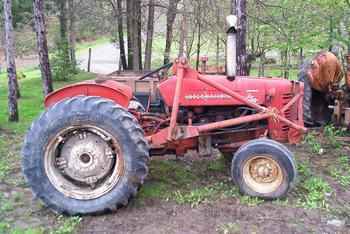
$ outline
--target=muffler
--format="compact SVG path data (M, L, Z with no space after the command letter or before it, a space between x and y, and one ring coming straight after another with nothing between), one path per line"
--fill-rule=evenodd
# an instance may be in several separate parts
M227 34L227 38L226 59L226 70L227 78L230 80L234 80L236 76L237 62L236 54L237 44L236 40L237 34L237 17L234 15L228 15L226 19L228 27Z

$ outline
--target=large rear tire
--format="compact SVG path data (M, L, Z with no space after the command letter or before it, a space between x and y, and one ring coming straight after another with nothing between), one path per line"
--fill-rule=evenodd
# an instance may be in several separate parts
M285 196L292 187L296 178L297 173L292 153L283 145L274 141L266 139L259 139L251 141L244 145L236 152L232 161L232 165L231 170L232 178L236 185L238 185L241 193L247 195L255 197L260 197L266 199L277 199Z
M22 167L26 180L32 189L34 195L40 199L50 208L57 212L71 215L86 214L93 214L116 210L120 206L126 205L131 197L135 196L139 187L143 182L148 172L147 163L149 156L148 144L144 138L144 133L133 116L120 106L109 100L98 97L80 96L64 100L56 104L41 115L32 125L26 136L22 152Z

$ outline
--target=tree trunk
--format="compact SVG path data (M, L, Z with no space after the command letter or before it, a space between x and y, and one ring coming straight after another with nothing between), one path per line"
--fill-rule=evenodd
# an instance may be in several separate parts
M190 8L189 5L190 5L187 0L183 0L183 7L184 11L182 15L181 26L180 31L179 50L178 57L187 57L188 51L188 46L187 42L188 38L188 24L189 24L188 20L188 16L186 10Z
M128 68L137 71L142 69L142 44L141 31L142 27L141 23L141 0L127 0L127 27L128 35L128 61L129 65Z
M52 79L52 75L50 67L49 59L47 42L46 33L46 29L44 11L44 0L34 0L33 3L33 7L35 24L35 28L37 39L37 46L40 65L42 79L43 89L45 96L52 92L53 90Z
M116 3L117 16L118 32L120 55L121 64L123 68L123 70L126 70L127 68L127 64L125 47L123 25L122 5L122 0L117 0Z
M260 77L264 77L265 75L265 54L263 53L260 57L259 69L258 76Z
M133 26L133 13L134 9L133 6L134 0L127 0L127 35L128 53L128 69L131 70L133 69L133 64L134 50L133 52L134 46L134 38L133 31L134 33Z
M67 0L56 0L58 4L59 12L59 18L60 36L60 40L58 43L58 48L62 50L63 57L64 63L67 66L71 65L70 50L70 49L67 30L68 30L68 26L67 13L68 12L67 5Z
M142 19L141 10L141 0L134 0L134 21L133 19L134 24L133 28L134 32L134 49L133 66L133 70L142 70L142 41L141 34L142 26L141 17Z
M69 38L70 54L70 58L75 70L77 64L76 57L76 12L76 4L74 4L74 0L68 0L69 16Z
M58 0L59 12L59 16L60 30L60 34L61 42L67 42L68 39L67 34L68 26L67 21L68 23L67 16L67 0Z
M247 58L246 40L247 26L247 16L246 12L247 8L247 1L245 0L236 0L236 14L238 18L238 22L237 43L237 75L244 76L248 75Z
M198 72L200 60L201 44L201 3L199 0L198 4L197 21L198 32L197 39L197 52L196 65L196 69Z
M181 0L169 0L169 7L167 11L167 20L166 39L166 44L164 54L164 64L168 64L170 61L170 55L171 47L173 39L173 25L175 21L177 13L177 6L180 1Z
M18 122L19 118L18 116L17 95L17 89L16 85L17 81L16 71L15 58L14 35L13 31L12 2L11 0L3 0L4 8L5 27L6 53L7 68L8 78L8 90L9 88L8 97L8 101L9 121L14 122Z
M151 69L152 53L153 35L154 31L154 21L155 13L154 0L149 0L148 18L147 31L147 36L145 54L145 70L149 70Z

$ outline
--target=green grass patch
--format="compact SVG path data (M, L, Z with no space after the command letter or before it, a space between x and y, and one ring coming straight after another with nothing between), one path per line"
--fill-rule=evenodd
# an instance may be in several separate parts
M309 147L311 149L312 153L322 155L324 153L324 149L322 148L321 144L317 138L317 137L314 132L310 132L305 136L304 140L304 144L305 142Z
M17 123L12 123L8 122L7 101L8 90L7 85L7 79L6 74L1 74L0 77L0 129L4 129L13 131L20 134L24 133L31 123L44 109L44 103L43 105L44 98L42 88L41 77L39 69L29 69L21 71L27 77L19 81L21 95L22 95L18 103L19 109L19 115L20 121ZM93 79L94 75L87 73L81 72L68 81L58 81L54 82L55 89L59 88L66 85L88 79Z
M55 230L50 232L50 234L71 234L76 233L76 231L78 227L82 220L82 218L80 217L69 217L59 216L58 219L58 228Z
M237 197L241 198L236 187L231 184L233 183L227 182L216 182L216 183L209 185L183 191L175 191L169 199L174 201L179 204L188 204L192 207L197 207L199 204L213 201L222 198L228 198Z
M349 185L350 187L350 161L349 156L345 155L341 155L338 159L338 164L335 168L335 166L331 167L330 171L330 175L342 186L346 189Z
M323 178L319 177L310 177L302 184L302 188L304 191L302 198L300 198L298 202L300 206L304 208L315 209L317 208L322 209L326 209L328 208L327 197L332 191L331 187L330 186Z
M191 185L194 180L196 180L196 177L192 171L186 167L183 163L179 161L169 160L165 161L161 160L153 160L149 166L149 177L150 181L145 184L140 191L138 195L139 198L165 198L169 196L173 190L177 189L181 189Z
M256 197L246 196L240 196L239 201L240 199L240 204L244 205L251 206L251 207L256 206L260 204L264 203L264 200L260 198Z

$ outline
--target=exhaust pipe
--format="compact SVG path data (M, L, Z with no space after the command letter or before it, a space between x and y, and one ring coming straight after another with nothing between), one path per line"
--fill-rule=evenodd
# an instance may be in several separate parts
M226 72L228 79L232 81L235 79L236 75L237 64L236 53L237 43L236 45L237 23L237 17L234 15L228 15L226 19L228 25L227 36L226 60Z

